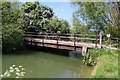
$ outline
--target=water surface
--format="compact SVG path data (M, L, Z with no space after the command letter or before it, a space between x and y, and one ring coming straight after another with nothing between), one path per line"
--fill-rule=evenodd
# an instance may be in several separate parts
M23 51L25 52L20 52L23 54L15 55L3 55L2 57L3 63L2 67L3 72L7 69L12 65L14 64L20 66L20 65L24 67L26 69L25 71L26 73L24 77L27 78L88 78L90 77L92 72L94 68L92 67L90 67L83 65L79 59L76 59L69 57L58 55L46 53L38 51Z

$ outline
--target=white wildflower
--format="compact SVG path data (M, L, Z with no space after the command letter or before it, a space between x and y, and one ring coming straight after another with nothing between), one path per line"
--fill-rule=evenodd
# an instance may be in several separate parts
M15 78L19 78L17 75Z
M25 68L20 69L23 70L25 70Z
M19 68L18 70L17 68L16 72L20 72Z
M7 71L3 74L6 75L8 74L8 70L5 70Z
M15 78L19 78L24 76L25 72L21 72L24 70L25 70L22 66L14 67L17 65L13 65L9 67L8 70L5 71L5 73L0 75L1 78L5 76L6 77L12 76L10 75L14 73L16 74L16 76Z
M13 67L8 68L11 69L13 69Z
M12 65L12 67L15 67L15 65Z
M16 73L17 76L20 76L20 73Z
M8 71L12 73L15 71L13 70Z
M5 75L9 77L11 75L9 74Z
M20 72L21 71L17 68L15 68L16 72Z
M4 77L5 76L1 74L0 77Z
M19 66L20 69L22 66Z
M15 70L19 69L17 68L16 66Z
M21 72L21 76L24 76L25 73L23 72Z
M25 72L21 72L21 76L24 76Z

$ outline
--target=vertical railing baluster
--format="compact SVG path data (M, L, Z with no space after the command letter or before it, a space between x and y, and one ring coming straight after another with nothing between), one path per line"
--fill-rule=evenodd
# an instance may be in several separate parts
M76 39L76 34L74 32L74 50L76 50L76 43L75 45L76 40L75 37Z
M31 35L31 40L30 38L31 44L32 46L32 33Z
M58 48L58 32L57 34L57 50Z
M98 35L96 35L96 37L95 48L97 48L98 39Z
M42 32L42 44L44 47L44 36Z

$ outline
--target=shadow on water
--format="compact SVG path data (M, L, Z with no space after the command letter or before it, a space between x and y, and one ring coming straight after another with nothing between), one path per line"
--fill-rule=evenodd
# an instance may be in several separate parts
M81 52L68 50L60 49L51 48L45 47L31 46L26 46L26 49L30 51L30 50L33 51L33 50L47 53L52 54L64 56L73 58L82 60L83 58L83 56Z
M65 56L69 56L69 52L71 51L65 50L60 50L52 48L45 47L31 46L26 46L25 49L22 50L12 51L9 53L3 53L4 55L20 55L25 54L24 55L33 54L32 52L35 51L46 53L55 54ZM28 53L24 54L25 51L26 52L27 51L31 51ZM16 53L17 53L18 54L16 54ZM23 52L23 53L22 53L22 52Z
M9 53L3 53L3 55L27 55L33 54L34 51L39 52L52 54L57 55L69 57L76 59L83 59L83 57L81 53L77 51L66 50L62 49L58 49L46 47L41 47L35 46L31 45L33 46L27 45L26 46L23 50L21 50L13 51ZM27 52L25 51L29 51L29 53ZM16 54L16 53L17 53L18 54Z

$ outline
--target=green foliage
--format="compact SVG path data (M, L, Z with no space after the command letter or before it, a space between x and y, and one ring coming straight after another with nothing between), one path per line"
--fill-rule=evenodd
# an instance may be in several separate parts
M109 50L104 51L106 50L102 51L104 50L100 51L104 54L99 57L99 62L98 62L96 74L93 76L91 77L94 78L118 78L119 74L118 76L118 55L120 52L120 51L116 51L112 50L113 51Z
M77 10L74 13L74 14L82 23L86 23L88 27L89 27L96 30L97 31L103 30L106 34L109 33L111 33L112 37L120 37L119 35L120 29L120 19L119 21L120 17L119 18L120 14L120 5L119 7L120 2L96 2L97 3L91 2L73 2L72 4L76 6L77 6ZM107 30L106 28L107 26Z
M89 29L88 27L83 24L82 23L74 13L73 16L73 26L71 30L71 33L83 34L87 34Z
M110 17L109 21L111 24L107 26L107 28L106 32L111 33L111 36L114 37L119 37L120 39L120 34L119 36L120 32L120 2L111 2L113 3L108 3L111 5L109 9L106 11L109 13Z
M95 3L91 2L79 2L81 3L75 2L77 3L73 3L75 4L80 7L79 8L76 12L75 11L76 16L80 17L81 19L87 23L87 25L91 26L92 29L93 25L97 30L99 29L104 30L104 26L106 25L106 20L104 19L105 15L106 17L105 10L107 10L107 6L106 8L105 3L100 2L102 3L98 2Z
M1 9L2 15L2 34L3 48L3 52L7 53L8 52L18 49L20 49L23 45L23 32L24 34L23 26L22 13L21 15L20 11L18 7L15 7L20 3L14 2L13 3L7 2L3 2L1 3L2 5L2 11Z
M20 7L19 6L20 3L18 2L10 2L4 1L0 4L1 6L1 11L2 15L1 13L2 19L2 32L3 48L3 52L7 53L12 51L16 51L15 50L23 48L24 40L24 32L27 31L32 31L37 32L35 31L49 32L54 31L54 33L57 33L59 31L61 33L69 33L70 30L69 29L70 27L67 21L63 20L56 19L52 19L54 14L52 9L46 6L41 5L39 2L27 2Z
M24 22L26 31L31 31L35 32L36 31L46 32L50 32L54 31L52 32L57 33L57 31L60 31L62 33L69 33L69 26L68 22L64 20L60 20L56 18L57 19L53 18L54 14L53 10L50 8L46 6L41 5L39 2L33 2L35 3L31 2L25 2L27 3L23 4L21 8L23 12L24 16Z
M24 24L26 31L45 31L45 25L48 21L49 22L50 19L51 21L51 17L52 18L54 14L52 9L46 6L41 5L39 2L33 2L35 3L31 2L25 2L27 3L23 4L21 8L23 12L24 16Z
M93 50L89 50L87 54L85 56L83 60L84 63L90 66L92 66L96 65L98 61L98 57L105 55L114 55L118 54L118 51L106 49L91 49Z
M2 26L4 27L2 30L3 38L2 36L3 40L3 52L10 52L10 51L22 48L23 44L23 37L24 33L23 35L24 31L20 28L22 27L17 24L8 24L10 25L6 25Z
M94 57L98 57L104 55L109 55L107 54L111 55L115 55L119 52L117 50L115 51L116 50L106 49L91 49L93 50L89 50L88 53L89 54Z
M97 63L97 58L90 55L91 54L86 54L84 57L83 61L84 63L85 64L89 66L95 66Z
M111 43L111 46L115 47L120 48L120 42L116 43Z
M52 19L46 26L46 30L48 30L45 32L49 32L52 33L50 32L57 33L58 31L62 34L69 33L70 31L70 27L69 23L65 20L61 20L57 18Z

